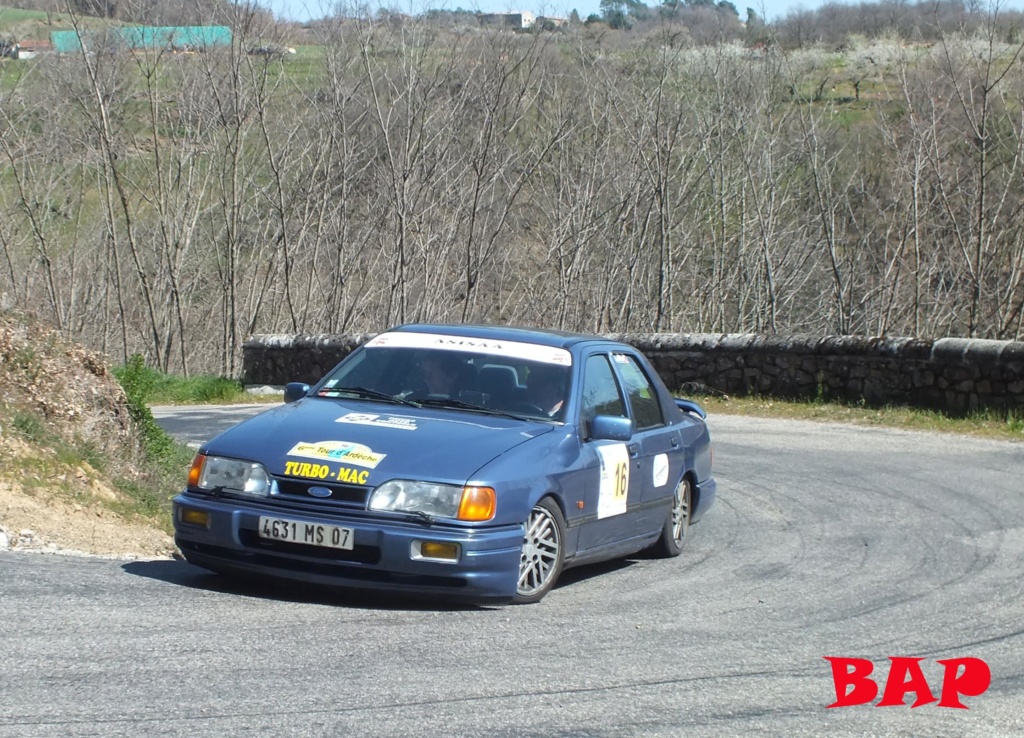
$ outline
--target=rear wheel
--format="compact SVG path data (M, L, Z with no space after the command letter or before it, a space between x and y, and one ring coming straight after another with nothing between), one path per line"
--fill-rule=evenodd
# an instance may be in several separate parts
M542 599L555 584L562 570L564 561L565 522L558 505L550 498L543 498L531 511L527 518L516 592L514 602L521 604L535 603Z
M674 557L680 554L688 536L688 530L690 523L692 492L692 486L688 478L684 477L677 486L673 497L672 506L664 524L661 536L651 549L654 554L666 558Z

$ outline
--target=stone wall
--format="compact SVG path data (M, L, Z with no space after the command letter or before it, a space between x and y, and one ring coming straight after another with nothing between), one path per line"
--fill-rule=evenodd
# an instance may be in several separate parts
M292 381L304 382L312 384L318 380L352 351L376 334L324 335L253 335L243 345L243 383L254 385L283 385Z
M618 334L610 337L633 344L647 355L671 389L694 395L715 393L803 398L831 398L877 405L892 403L940 409L956 413L983 408L1024 410L1024 343L958 338L936 339L890 338L692 334ZM374 334L346 335L254 335L243 347L243 381L248 384L282 385L291 380L312 383Z

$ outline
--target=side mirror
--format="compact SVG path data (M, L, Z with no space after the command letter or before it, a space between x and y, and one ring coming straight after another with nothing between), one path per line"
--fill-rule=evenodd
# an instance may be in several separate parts
M303 398L310 392L310 385L299 382L291 382L285 385L284 394L284 403L291 403Z
M696 416L702 419L706 419L707 415L705 410L697 403L693 401L679 398L673 398L676 405L682 411Z
M633 435L633 424L631 419L617 416L597 415L590 422L590 440L602 440L629 441Z

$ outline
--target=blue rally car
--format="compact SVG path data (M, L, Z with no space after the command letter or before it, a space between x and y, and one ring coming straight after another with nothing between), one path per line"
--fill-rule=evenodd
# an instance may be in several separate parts
M698 404L673 398L647 360L632 346L596 337L500 327L407 325L380 334L349 355L315 386L293 383L286 387L284 404L237 425L203 445L194 460L185 490L174 499L175 540L188 562L219 573L288 578L314 584L451 596L462 600L536 602L548 593L565 567L649 551L668 558L680 554L690 526L712 506L716 491L709 434Z

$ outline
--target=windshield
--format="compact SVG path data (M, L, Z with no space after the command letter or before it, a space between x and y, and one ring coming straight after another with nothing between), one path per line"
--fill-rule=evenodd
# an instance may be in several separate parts
M422 344L426 334L384 334L354 353L329 376L318 391L319 396L355 396L373 400L421 404L459 411L490 411L527 418L559 421L563 420L569 389L571 356L564 350L526 344L485 342L466 347L467 340L440 336L435 338L462 341L458 348L440 348ZM378 340L387 336L399 338L392 342Z

